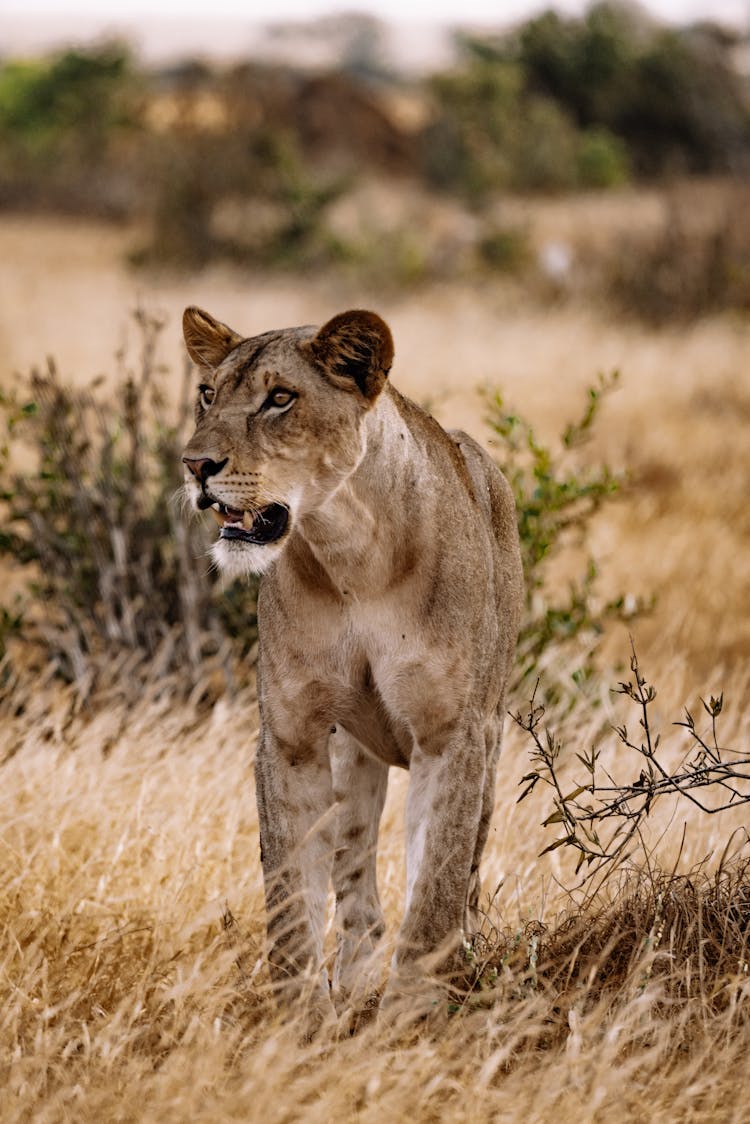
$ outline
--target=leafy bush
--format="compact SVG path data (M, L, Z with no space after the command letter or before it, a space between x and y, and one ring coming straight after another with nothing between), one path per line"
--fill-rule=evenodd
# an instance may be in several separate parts
M606 3L593 5L585 16L567 18L553 10L548 10L524 24L507 47L520 61L531 87L561 102L581 125L608 124L618 117L621 105L633 94L634 73L643 42L649 40L651 28L635 8Z
M115 181L126 165L126 155L119 143L131 134L137 120L139 97L134 67L129 51L119 43L89 50L70 49L53 55L48 60L10 61L0 64L0 201L25 206L31 204L61 206L67 210L92 210L106 213L121 212L128 202Z
M176 500L182 480L180 458L186 420L187 378L181 408L172 411L166 406L162 374L155 357L160 322L138 313L143 345L138 371L122 370L113 390L104 395L96 387L77 391L62 384L52 363L44 374L35 373L20 390L1 399L8 437L2 452L3 477L9 482L2 497L3 532L0 536L0 553L21 569L26 588L20 621L6 621L6 639L19 632L85 700L94 688L127 693L149 680L177 694L192 690L197 698L223 689L231 672L230 645L239 656L247 652L255 638L255 589L250 585L220 591L220 582L208 574L206 533L199 522L188 523ZM31 466L22 474L17 466L24 462Z
M562 190L581 187L610 187L623 183L633 171L651 176L682 169L691 172L724 172L741 167L750 152L750 114L747 87L733 63L729 42L707 28L665 30L629 5L602 3L592 6L584 17L568 18L550 10L526 22L516 31L488 38L461 38L462 61L455 70L431 79L436 115L424 135L425 173L432 185L462 194L474 204L481 204L489 193L503 189Z
M581 187L592 188L612 188L620 186L627 182L630 177L630 163L627 148L623 141L605 128L597 127L583 131L577 154L577 177Z
M506 226L486 223L478 247L480 261L494 271L511 274L520 272L529 265L532 259L532 253L528 233L525 229L515 226Z
M288 132L259 129L235 123L227 133L180 132L159 139L151 154L150 241L133 258L138 263L178 262L201 266L212 258L222 257L250 265L275 268L293 268L330 263L336 256L325 225L326 208L344 190L344 181L314 174L304 161L292 135ZM223 174L215 175L219 165Z
M492 397L489 421L500 449L498 461L512 488L516 504L526 585L526 615L519 640L518 685L538 672L543 653L558 652L559 646L575 641L577 654L571 674L573 684L581 685L591 674L593 652L607 620L626 615L624 596L603 604L596 595L597 568L589 558L579 579L571 584L567 595L561 602L550 596L548 562L574 542L582 540L591 521L604 504L616 496L619 480L607 463L585 469L576 463L573 453L589 440L604 397L616 387L620 373L613 372L588 389L586 405L579 418L565 427L555 447L540 441L528 420L507 411L501 395ZM644 608L639 603L627 611L629 615ZM568 677L557 686L571 686Z
M434 76L430 85L436 108L435 116L423 133L422 142L425 175L429 184L440 189L460 192L472 203L480 203L494 190L508 186L512 180L512 155L515 143L519 96L522 86L522 74L518 67L500 61L480 44L467 40L463 46L468 59L462 69Z
M578 149L581 138L571 118L559 104L548 98L534 96L527 99L522 108L522 117L511 158L513 171L511 186L538 191L567 190L577 186Z
M458 192L474 205L480 205L494 192L505 190L567 190L580 187L617 185L626 179L630 168L625 145L607 129L581 127L570 108L559 98L530 83L526 62L515 53L505 40L489 41L466 38L461 41L464 63L453 72L437 75L430 82L436 109L434 118L423 134L424 168L429 183L441 189Z
M74 137L89 158L106 142L112 129L129 123L130 115L124 92L131 68L130 58L125 48L118 44L91 51L67 50L47 61L6 62L0 70L0 129L23 140L30 149L54 151L65 138Z
M730 43L709 28L665 29L647 19L636 7L615 3L598 3L581 18L566 18L550 10L526 23L508 51L522 66L529 86L556 100L581 127L604 127L627 142L636 169L651 174L668 171L677 166L693 171L727 171L750 149L750 116L746 91L729 52Z

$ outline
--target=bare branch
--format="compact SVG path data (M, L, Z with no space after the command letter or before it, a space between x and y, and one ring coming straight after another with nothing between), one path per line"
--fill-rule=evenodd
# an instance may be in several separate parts
M534 768L522 778L524 790L518 800L526 798L541 781L553 790L552 811L543 822L543 827L561 824L564 834L542 850L542 854L567 845L579 852L576 873L587 864L587 879L603 868L619 861L658 799L671 794L686 798L702 812L713 815L750 801L750 753L718 746L717 721L724 707L724 694L701 701L712 723L709 737L701 736L691 712L686 710L684 720L673 723L687 731L689 746L678 766L670 771L658 757L661 735L652 728L650 708L658 692L642 673L634 646L631 657L631 679L620 682L615 691L631 699L638 711L641 741L631 739L625 724L612 728L619 742L638 758L638 775L628 783L617 783L600 762L602 748L592 747L589 753L575 753L576 760L584 767L587 775L566 794L558 773L563 746L555 733L543 725L544 706L536 702L536 688L527 713L513 715L514 720L529 736L533 744L530 753ZM720 803L695 794L706 790L718 795Z

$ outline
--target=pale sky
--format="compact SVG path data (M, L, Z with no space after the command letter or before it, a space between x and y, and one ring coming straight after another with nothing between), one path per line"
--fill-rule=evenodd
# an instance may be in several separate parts
M272 58L278 47L263 31L264 25L303 20L352 11L367 12L387 22L390 28L387 49L393 63L415 71L448 62L452 56L448 29L457 25L481 29L508 26L550 6L574 15L589 7L587 0L369 0L162 0L158 4L151 0L0 0L0 55L36 54L72 43L82 44L113 36L125 36L148 62L201 55L230 59L260 53ZM666 22L686 23L709 16L750 31L750 0L646 0L645 9ZM317 50L312 39L305 49Z
M147 17L154 20L223 18L258 23L318 16L334 12L361 10L395 22L475 22L504 24L548 6L541 0L262 0L163 0L159 3L147 0L2 0L2 23L16 16L25 19L37 17L98 17L104 21ZM656 15L668 20L684 22L706 16L726 19L746 26L750 17L750 0L650 0L645 6ZM578 13L588 5L582 0L557 0L554 6L561 10Z

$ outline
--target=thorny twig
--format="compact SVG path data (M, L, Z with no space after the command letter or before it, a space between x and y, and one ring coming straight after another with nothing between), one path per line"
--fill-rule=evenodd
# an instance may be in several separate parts
M594 747L588 752L575 755L587 773L587 780L565 793L559 777L559 762L562 745L551 730L542 726L545 708L536 702L536 688L527 713L516 712L513 720L531 736L533 769L521 779L525 787L518 801L525 799L541 781L552 789L554 809L542 826L562 825L564 833L540 853L544 854L566 845L579 852L576 874L585 863L589 877L605 866L621 860L658 798L672 794L683 796L704 813L713 814L750 802L750 754L718 746L717 721L724 705L723 694L701 702L711 721L711 734L705 737L699 732L693 715L686 709L684 720L674 723L688 731L691 747L676 769L670 772L659 759L660 735L652 730L649 712L657 691L642 675L634 647L630 663L632 678L620 682L616 692L630 698L639 710L640 739L633 740L624 724L613 729L621 743L640 758L640 774L629 783L617 783L600 764L601 750ZM708 803L695 792L706 789L721 792L721 803Z

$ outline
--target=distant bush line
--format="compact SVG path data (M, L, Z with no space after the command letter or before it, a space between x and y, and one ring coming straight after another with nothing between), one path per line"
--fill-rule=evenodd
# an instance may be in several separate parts
M666 29L629 4L599 3L578 19L548 11L501 35L457 38L458 60L452 69L410 82L391 74L379 54L377 22L352 16L352 45L335 73L315 74L250 61L225 68L190 62L158 72L144 67L125 44L62 51L42 60L0 62L0 206L146 220L151 233L137 254L138 261L198 263L223 255L257 266L351 265L367 271L379 240L346 237L330 223L331 206L348 195L363 173L388 174L455 197L478 214L502 191L558 191L619 186L632 178L657 178L679 174L739 174L750 165L750 93L735 60L738 38L712 24ZM385 249L409 281L431 267L406 242ZM489 239L484 265L507 270L509 256ZM392 109L396 99L415 110L405 115ZM513 253L511 267L524 257Z

